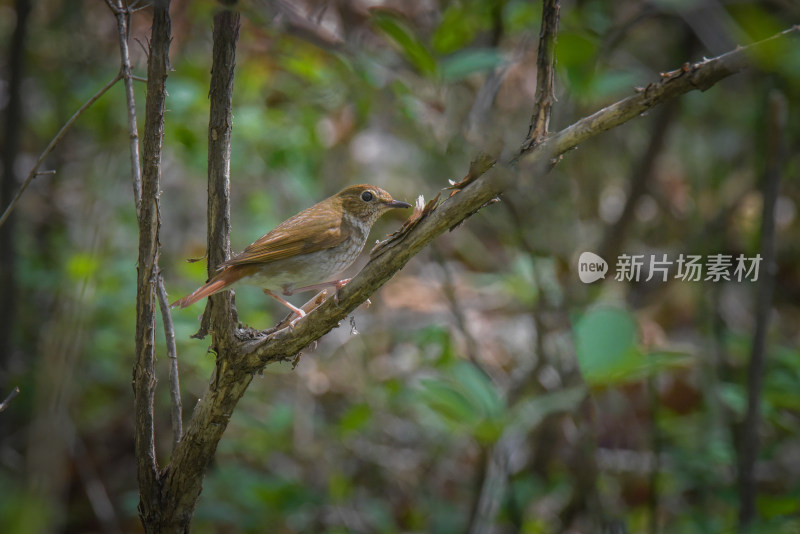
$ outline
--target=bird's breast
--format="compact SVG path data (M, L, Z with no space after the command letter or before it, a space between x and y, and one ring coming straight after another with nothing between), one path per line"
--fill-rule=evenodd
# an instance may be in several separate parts
M360 231L358 235L352 236L333 247L305 254L298 255L259 265L258 270L249 277L248 282L263 288L276 289L291 289L331 281L340 273L348 268L358 257L366 242L366 237L361 238Z

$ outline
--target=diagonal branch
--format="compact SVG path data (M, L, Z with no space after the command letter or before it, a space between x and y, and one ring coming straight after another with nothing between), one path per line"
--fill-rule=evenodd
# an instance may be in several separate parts
M119 73L106 84L76 111L70 119L66 122L40 155L27 176L16 195L5 210L0 218L0 227L6 221L24 192L36 176L44 173L39 171L39 168L45 159L66 134L69 129L76 120L114 85L123 77Z
M743 70L760 57L772 56L781 51L781 46L786 46L783 52L790 53L786 39L795 37L800 31L800 26L794 26L762 41L744 47L740 47L728 53L692 64L686 63L680 68L673 71L661 74L661 79L642 88L637 88L637 93L580 120L550 137L543 148L554 156L560 155L595 135L620 125L638 116L656 106L688 92L696 90L705 91L721 80ZM531 153L541 154L541 151L527 151Z
M18 396L20 392L20 388L16 385L9 394L0 404L0 412L5 411L14 398Z

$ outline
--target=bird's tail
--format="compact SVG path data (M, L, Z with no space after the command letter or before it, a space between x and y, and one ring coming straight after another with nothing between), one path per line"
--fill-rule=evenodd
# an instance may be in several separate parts
M241 278L246 274L239 269L229 267L220 272L211 280L207 283L190 294L170 304L171 309L175 307L185 308L206 297L223 290L230 286Z

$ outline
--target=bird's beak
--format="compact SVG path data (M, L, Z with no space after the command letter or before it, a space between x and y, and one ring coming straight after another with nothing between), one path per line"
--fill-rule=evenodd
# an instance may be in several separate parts
M391 200L393 201L386 202L385 205L388 208L409 208L412 206L411 205L405 202L400 201L396 200Z

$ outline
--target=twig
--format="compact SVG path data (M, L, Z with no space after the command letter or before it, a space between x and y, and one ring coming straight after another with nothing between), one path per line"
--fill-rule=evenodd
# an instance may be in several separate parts
M20 392L20 388L16 385L11 392L0 404L0 412L5 411L10 403Z
M552 106L555 101L554 91L555 57L555 49L560 13L560 0L543 0L542 19L537 57L537 84L535 96L535 106L525 143L521 151L525 151L538 144L547 136Z
M181 400L178 363L174 329L172 318L166 291L160 271L157 276L157 292L164 330L167 353L170 363L169 373L171 405L171 417L173 432L173 451L179 442L182 436L182 404Z
M44 160L61 140L72 125L82 114L115 84L122 78L122 74L118 73L110 81L79 108L61 128L54 138L50 142L34 164L16 195L7 207L0 218L0 227L5 222L15 207L20 198L31 182L39 174L38 169Z
M800 26L794 26L771 37L750 45L741 47L722 55L692 64L686 63L681 68L662 74L660 80L637 89L637 93L602 109L591 115L580 120L546 139L541 145L543 152L527 148L521 158L536 151L540 158L545 150L551 158L564 153L586 140L602 132L620 125L665 102L688 92L696 90L705 91L724 78L739 72L751 65L753 57L770 49L774 55L779 40L795 37L800 31Z
M141 204L141 172L139 154L138 131L136 113L135 96L128 44L130 11L128 7L123 4L122 0L106 0L107 5L116 16L120 50L121 66L121 73L124 80L127 106L130 143L131 177L132 175L135 204L138 214Z
M766 337L769 323L775 280L775 206L780 183L781 171L785 158L784 142L787 112L787 103L782 93L774 91L769 98L768 129L766 137L766 165L764 181L760 253L763 261L763 275L759 282L755 313L755 327L747 375L748 397L747 411L741 434L739 476L740 507L739 520L740 531L745 531L755 518L755 503L757 490L755 480L755 466L759 449L760 406L766 355Z

